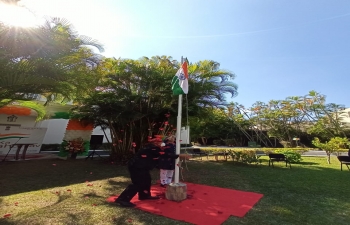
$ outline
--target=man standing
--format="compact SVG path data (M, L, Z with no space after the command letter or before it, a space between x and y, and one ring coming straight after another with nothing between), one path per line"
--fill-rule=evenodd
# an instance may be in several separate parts
M159 158L159 162L160 176L161 187L165 187L172 182L175 166L175 159L179 157L176 154L175 137L174 135L170 136L164 140L164 145L162 148L163 152L161 152L161 154Z

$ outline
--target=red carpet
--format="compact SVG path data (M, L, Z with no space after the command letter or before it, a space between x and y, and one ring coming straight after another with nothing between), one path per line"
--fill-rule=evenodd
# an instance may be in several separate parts
M179 203L165 199L164 194L165 189L160 187L159 185L152 186L152 194L155 195L161 196L161 200L154 200L140 201L137 199L137 195L133 198L132 202L136 204L136 208L152 213L173 219L187 222L199 225L218 225L227 220L230 215L240 217L244 217L247 212L258 202L263 195L258 193L240 191L210 186L188 183L187 184L187 189L188 199L185 200ZM107 199L108 202L113 202L117 196L112 196Z

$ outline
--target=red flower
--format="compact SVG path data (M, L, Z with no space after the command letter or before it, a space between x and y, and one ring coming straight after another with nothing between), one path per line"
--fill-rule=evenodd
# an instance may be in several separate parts
M160 131L161 129L161 131L165 129L161 128L159 128Z
M11 214L6 214L2 217L7 218L11 216Z
M66 190L69 192L71 192L71 189Z
M165 121L164 124L167 125L169 124L168 121Z

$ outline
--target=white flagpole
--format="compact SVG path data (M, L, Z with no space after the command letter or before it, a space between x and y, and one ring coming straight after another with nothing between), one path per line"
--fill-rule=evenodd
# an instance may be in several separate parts
M179 155L180 153L181 145L180 141L181 137L181 128L182 110L182 94L180 94L178 98L178 114L177 118L176 137L176 154ZM175 184L179 183L179 174L180 166L179 168L180 157L178 157L175 161L175 167L174 182ZM181 57L181 67L183 63L183 57Z

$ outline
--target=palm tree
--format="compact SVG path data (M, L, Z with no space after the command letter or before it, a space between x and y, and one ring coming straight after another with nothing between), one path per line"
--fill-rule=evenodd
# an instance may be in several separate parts
M46 95L50 101L55 96L61 95L66 98L70 98L79 93L92 83L92 77L97 76L94 72L102 58L99 54L95 53L92 48L93 47L102 52L104 48L95 40L84 36L78 35L67 20L56 18L48 18L45 24L32 28L22 28L7 26L0 24L0 64L2 71L0 78L0 100L6 100L4 104L9 102L14 99L25 99L28 93Z
M167 56L157 56L149 58L145 57L138 60L122 59L106 59L104 65L107 67L103 70L110 72L102 80L98 89L90 94L90 96L79 100L83 105L77 109L79 117L95 121L95 125L103 125L111 128L112 140L112 156L121 160L128 152L133 141L138 146L146 140L149 135L157 134L162 127L165 121L170 124L175 124L176 119L175 116L168 116L177 112L177 98L171 95L171 79L175 74L180 65L178 62ZM190 65L190 84L192 85L187 99L192 116L200 116L207 112L202 107L217 107L225 104L224 97L224 93L228 92L234 95L236 94L236 86L227 79L234 76L231 73L218 69L218 64L211 61L204 61Z

